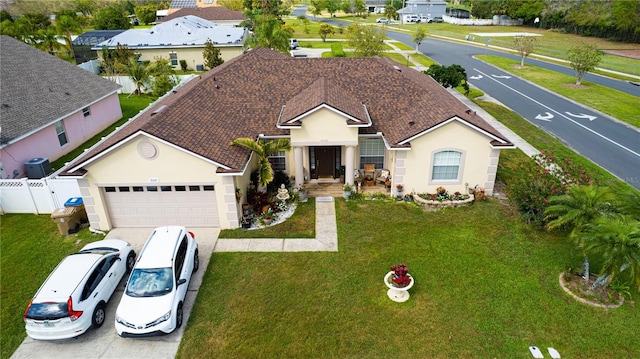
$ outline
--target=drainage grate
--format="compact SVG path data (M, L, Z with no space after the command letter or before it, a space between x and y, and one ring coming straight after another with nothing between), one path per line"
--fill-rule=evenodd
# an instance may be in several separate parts
M316 202L332 202L334 201L333 197L317 197L316 200Z

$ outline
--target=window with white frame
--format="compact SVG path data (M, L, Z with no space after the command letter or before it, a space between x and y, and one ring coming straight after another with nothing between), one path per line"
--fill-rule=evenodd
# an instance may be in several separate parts
M359 140L360 162L360 169L364 168L364 164L375 164L375 169L382 169L384 165L385 146L382 138L365 138Z
M56 122L55 126L56 132L59 142L61 146L65 145L68 142L64 125L62 120Z
M285 163L286 153L285 151L281 151L269 156L269 161L274 171L285 171L286 168Z
M91 114L90 107L88 106L82 109L83 113L84 118L85 117L87 117Z
M172 52L170 53L170 57L171 65L174 66L178 66L178 57L176 52Z
M446 180L457 180L459 175L462 153L457 151L442 151L434 154L433 162L432 179L433 181Z

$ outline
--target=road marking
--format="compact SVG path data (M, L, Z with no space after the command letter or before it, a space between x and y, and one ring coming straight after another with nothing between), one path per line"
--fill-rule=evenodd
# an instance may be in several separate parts
M546 112L544 116L542 114L538 114L535 118L536 119L544 121L551 122L551 120L554 116L550 112Z
M580 127L609 142L629 152L638 157L640 157L640 153L636 152L629 148L593 130L582 124L559 112L530 97L519 91L495 79L491 78L492 80L516 93L533 102L564 118ZM473 69L482 75L488 76L488 75L479 70L475 68Z
M504 79L509 79L512 77L510 76L502 75L498 75L492 74L491 76L495 78Z
M483 76L482 75L479 75L475 76L470 76L469 78L473 80L477 80L483 78Z
M591 121L595 120L598 117L584 114L576 115L567 111L565 113L573 117L580 118L585 118L590 120Z

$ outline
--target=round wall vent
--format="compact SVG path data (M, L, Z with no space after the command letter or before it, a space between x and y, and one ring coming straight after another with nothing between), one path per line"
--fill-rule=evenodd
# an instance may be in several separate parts
M140 156L146 159L153 159L157 157L158 151L157 147L152 143L147 141L141 141L138 145L138 152Z

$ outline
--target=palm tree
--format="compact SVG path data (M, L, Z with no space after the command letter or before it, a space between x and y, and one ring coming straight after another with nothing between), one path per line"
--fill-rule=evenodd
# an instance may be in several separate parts
M273 169L268 157L282 151L288 151L292 148L289 139L285 139L283 138L272 141L264 141L260 139L256 140L249 138L239 138L231 142L231 145L235 145L244 147L254 152L258 158L258 165L259 183L261 187L266 187L269 183L273 181Z
M142 87L146 85L150 79L150 75L145 64L140 62L135 58L130 58L129 61L128 66L126 66L124 70L131 79L136 87L136 94L139 95L142 93Z
M64 34L66 44L68 51L73 58L72 38L71 37L72 32L75 33L81 33L83 29L79 21L75 18L71 16L67 15L61 15L56 21L56 27L60 33Z
M289 40L293 35L293 30L289 27L283 26L282 21L272 15L264 16L258 16L260 15L254 17L255 25L254 35L248 38L248 45L252 47L261 46L288 54L289 52Z
M629 280L636 285L640 284L640 222L628 216L611 219L601 218L592 223L585 224L577 235L580 239L580 247L590 255L599 257L602 261L600 276L592 285L592 289L598 286L606 286L628 269Z
M58 40L56 31L52 28L49 28L45 30L39 30L37 34L39 48L43 50L48 51L50 54L55 56L58 50L60 49L61 45Z
M602 216L609 217L614 213L612 203L615 199L614 195L607 187L600 187L593 185L585 186L573 185L567 190L566 194L558 196L554 196L549 199L550 206L546 207L545 214L547 220L553 218L547 225L547 229L554 229L560 227L571 227L571 232L570 237L579 248L580 246L580 238L575 236L583 226ZM589 279L589 273L590 263L587 252L583 252L583 270L582 274L585 281Z
M619 206L620 211L624 214L628 215L637 220L640 220L640 191L634 189L630 189L625 191L620 195Z
M614 209L612 204L615 200L615 195L606 187L600 187L593 185L584 186L574 185L567 190L566 194L558 196L554 196L549 199L550 204L545 211L545 219L553 219L547 223L547 229L554 229L560 227L570 227L572 231L579 230L581 226L601 216L607 216L613 213Z

